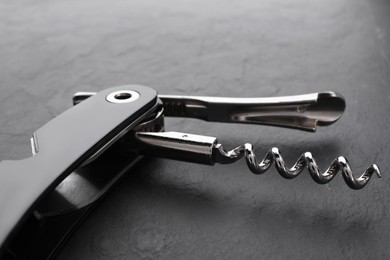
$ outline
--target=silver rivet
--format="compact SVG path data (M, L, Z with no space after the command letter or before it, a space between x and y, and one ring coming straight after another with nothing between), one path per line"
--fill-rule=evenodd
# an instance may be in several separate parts
M138 99L140 95L139 94L139 93L134 91L128 90L120 90L111 93L108 95L107 95L106 99L108 102L120 104L125 103L129 103L134 101Z

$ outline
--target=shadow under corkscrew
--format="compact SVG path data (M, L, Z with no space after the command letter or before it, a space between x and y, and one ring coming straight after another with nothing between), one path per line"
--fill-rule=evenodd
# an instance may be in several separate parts
M365 170L363 174L358 178L354 177L352 170L348 161L344 156L340 156L333 161L325 172L322 174L314 158L310 152L306 152L302 154L291 168L288 168L278 148L274 147L269 150L259 164L257 158L253 150L253 144L247 143L229 151L224 150L222 143L215 145L213 153L215 162L225 164L232 163L245 156L248 167L253 174L262 174L268 170L274 162L277 170L281 176L287 179L291 179L296 177L306 168L307 168L313 180L319 184L328 184L337 174L340 171L346 183L351 189L358 190L366 186L373 174L376 173L378 179L382 177L379 167L375 164L373 164Z

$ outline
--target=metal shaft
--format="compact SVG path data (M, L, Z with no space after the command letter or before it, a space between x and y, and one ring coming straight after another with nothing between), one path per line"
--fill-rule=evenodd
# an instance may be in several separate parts
M158 133L150 132L136 132L135 137L137 142L136 147L136 152L143 155L148 155L183 161L212 165L215 163L213 159L213 150L217 143L217 138L212 137L176 132L162 132Z

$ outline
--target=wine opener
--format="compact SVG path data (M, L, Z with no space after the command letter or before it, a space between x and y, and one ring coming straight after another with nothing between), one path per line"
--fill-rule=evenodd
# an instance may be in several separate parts
M360 177L355 177L346 158L341 156L334 160L326 171L322 173L310 152L303 153L292 167L288 168L278 148L271 148L260 162L254 153L252 145L247 143L229 151L225 150L215 137L176 132L164 132L164 117L187 117L216 122L272 125L314 132L318 126L326 126L334 123L340 118L345 108L344 98L336 92L326 92L284 97L260 98L234 98L158 95L152 88L138 85L127 85L104 90L98 93L88 92L76 93L73 100L75 106L50 121L34 133L31 139L33 157L18 161L2 161L0 165L0 257L6 259L37 259L53 257L70 233L94 206L131 168L136 166L144 156L154 156L210 165L232 163L245 156L249 170L256 174L262 174L275 164L276 169L282 177L289 179L297 177L305 168L316 183L325 184L329 182L340 172L349 187L356 190L364 188L374 173L381 178L380 170L374 163L366 169Z

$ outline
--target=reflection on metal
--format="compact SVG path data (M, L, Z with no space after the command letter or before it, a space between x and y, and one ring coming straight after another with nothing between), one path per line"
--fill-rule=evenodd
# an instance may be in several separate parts
M345 103L344 99L340 94L333 92L325 92L302 95L265 98L233 98L211 97L170 96L162 95L159 96L164 103L166 110L166 116L191 117L213 122L239 123L272 125L277 126L293 128L309 131L315 131L317 126L324 126L329 125L337 121L341 116L345 108Z
M323 92L310 94L280 97L256 98L239 98L217 97L182 96L168 95L159 95L165 109L165 116L170 117L180 117L195 118L213 122L260 124L294 128L314 132L317 126L327 126L337 121L342 115L345 109L345 100L341 95L335 92ZM90 92L78 92L74 97L74 102L78 103L96 93Z
M302 154L291 168L288 168L278 148L274 147L270 149L262 160L259 163L256 156L253 151L253 145L247 143L228 152L224 150L222 145L218 144L214 147L215 157L214 157L217 162L226 163L230 163L234 162L240 158L245 156L248 167L255 174L261 174L265 172L274 164L277 170L282 177L289 179L296 178L306 167L314 181L320 184L328 184L336 175L340 171L345 181L350 188L355 190L362 189L368 182L374 173L381 179L381 174L378 166L374 164L367 168L361 176L357 178L354 177L350 166L346 158L341 156L334 160L326 171L322 174L315 160L310 152L306 152Z
M329 183L336 175L340 171L345 181L349 187L356 190L364 187L368 182L374 173L380 178L381 174L379 168L376 164L371 165L360 177L355 178L346 157L341 156L334 160L325 172L322 174L315 160L310 152L303 153L292 167L288 168L277 147L271 148L262 160L258 162L253 150L252 144L245 144L229 151L225 150L215 137L212 137L175 132L149 133L141 133L136 133L136 138L140 143L137 148L139 153L145 155L150 155L184 161L213 165L214 163L227 164L233 163L244 157L250 170L255 174L261 174L265 172L274 164L277 170L282 177L289 179L296 178L306 167L315 182L322 184Z
M111 93L107 95L106 100L111 103L119 104L128 103L132 102L138 99L140 95L139 94L138 92L130 90L120 90Z

